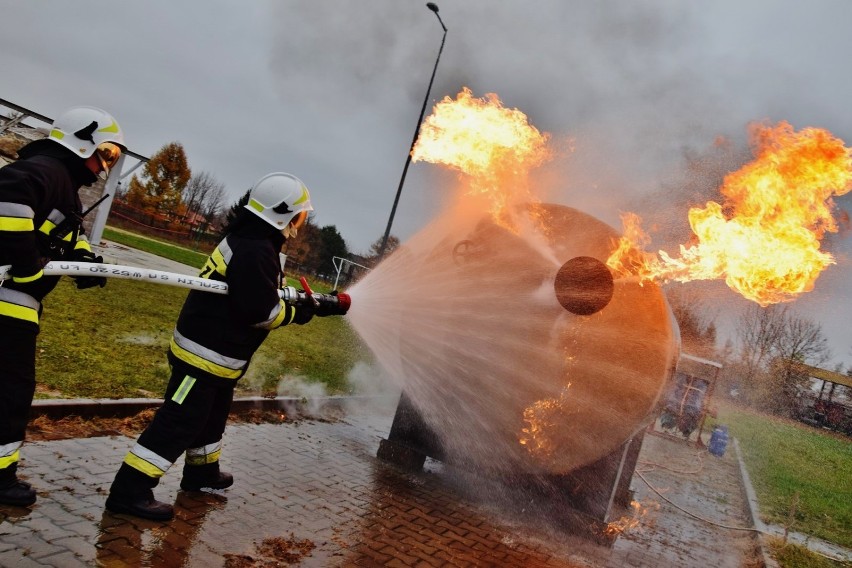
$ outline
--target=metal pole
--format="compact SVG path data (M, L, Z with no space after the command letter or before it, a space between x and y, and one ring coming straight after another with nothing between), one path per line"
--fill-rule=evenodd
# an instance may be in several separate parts
M435 63L417 123L415 131L402 173L387 225L378 254L379 261L383 258L386 248L395 214L407 172L411 162L411 155L419 135L421 125L425 112L433 83L446 38L447 30L438 12L438 6L431 2L426 4L429 9L435 13L443 30L443 35L442 40Z

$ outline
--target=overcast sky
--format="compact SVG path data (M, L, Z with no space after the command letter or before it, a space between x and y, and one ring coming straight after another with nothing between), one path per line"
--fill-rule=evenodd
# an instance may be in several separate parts
M69 105L100 105L118 118L131 150L149 156L171 140L183 143L193 172L204 171L224 183L234 201L258 178L272 171L288 171L302 178L311 191L318 225L335 225L354 252L364 252L383 234L443 34L438 21L421 0L181 1L150 0L145 2L0 0L3 28L0 34L0 97L53 118ZM665 210L675 234L685 223L685 207L715 198L712 176L686 169L686 155L699 160L712 155L719 136L744 149L748 122L788 120L796 128L822 126L852 145L851 2L844 0L601 1L443 0L439 11L449 31L430 99L431 104L470 86L475 96L495 92L507 107L521 109L539 130L551 133L557 145L570 139L574 152L548 165L548 200L582 209L619 228L619 212L630 210L651 218ZM839 260L795 306L823 323L838 362L852 364L850 240L843 234L829 243ZM438 213L453 177L430 164L416 163L410 168L392 231L404 241Z

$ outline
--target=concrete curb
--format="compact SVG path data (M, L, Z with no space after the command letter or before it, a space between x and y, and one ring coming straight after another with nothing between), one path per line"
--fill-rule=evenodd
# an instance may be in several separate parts
M779 565L770 554L767 539L767 529L764 523L760 520L757 496L754 490L748 473L743 460L737 438L733 438L733 444L737 459L745 493L753 526L758 530L757 540L765 568L779 568Z
M156 408L162 405L163 399L129 398L127 399L38 399L33 402L31 410L31 418L44 416L53 419L59 419L70 416L78 416L84 418L120 418L129 417L149 408ZM235 398L230 412L244 414L250 411L284 411L285 413L314 414L327 410L341 408L346 404L376 402L389 398L385 396L355 395L351 396L334 396L306 398L302 397L249 397Z

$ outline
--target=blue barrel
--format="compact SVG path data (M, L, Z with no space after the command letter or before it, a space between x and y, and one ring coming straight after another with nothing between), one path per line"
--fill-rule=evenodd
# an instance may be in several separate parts
M727 427L723 425L719 425L714 428L709 442L708 451L715 456L720 457L724 455L728 442L728 432Z

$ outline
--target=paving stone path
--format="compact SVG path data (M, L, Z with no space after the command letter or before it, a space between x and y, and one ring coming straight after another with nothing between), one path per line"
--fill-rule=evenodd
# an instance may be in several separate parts
M189 493L178 490L180 463L167 473L156 492L159 499L175 503L178 517L169 523L145 521L103 512L106 491L118 466L134 439L118 436L27 443L22 452L22 472L39 491L39 502L31 509L0 507L0 567L148 566L229 567L289 566L501 566L618 567L627 566L734 567L754 565L754 540L750 533L722 529L693 518L660 499L637 477L633 479L638 507L629 519L640 523L617 538L612 548L595 544L553 523L543 509L521 507L510 489L428 460L424 472L405 473L375 458L380 439L388 435L393 409L352 408L339 420L304 419L280 424L233 424L226 431L222 467L235 474L235 487L215 493ZM667 498L714 521L730 525L747 524L735 458L716 458L680 441L646 435L638 471Z

